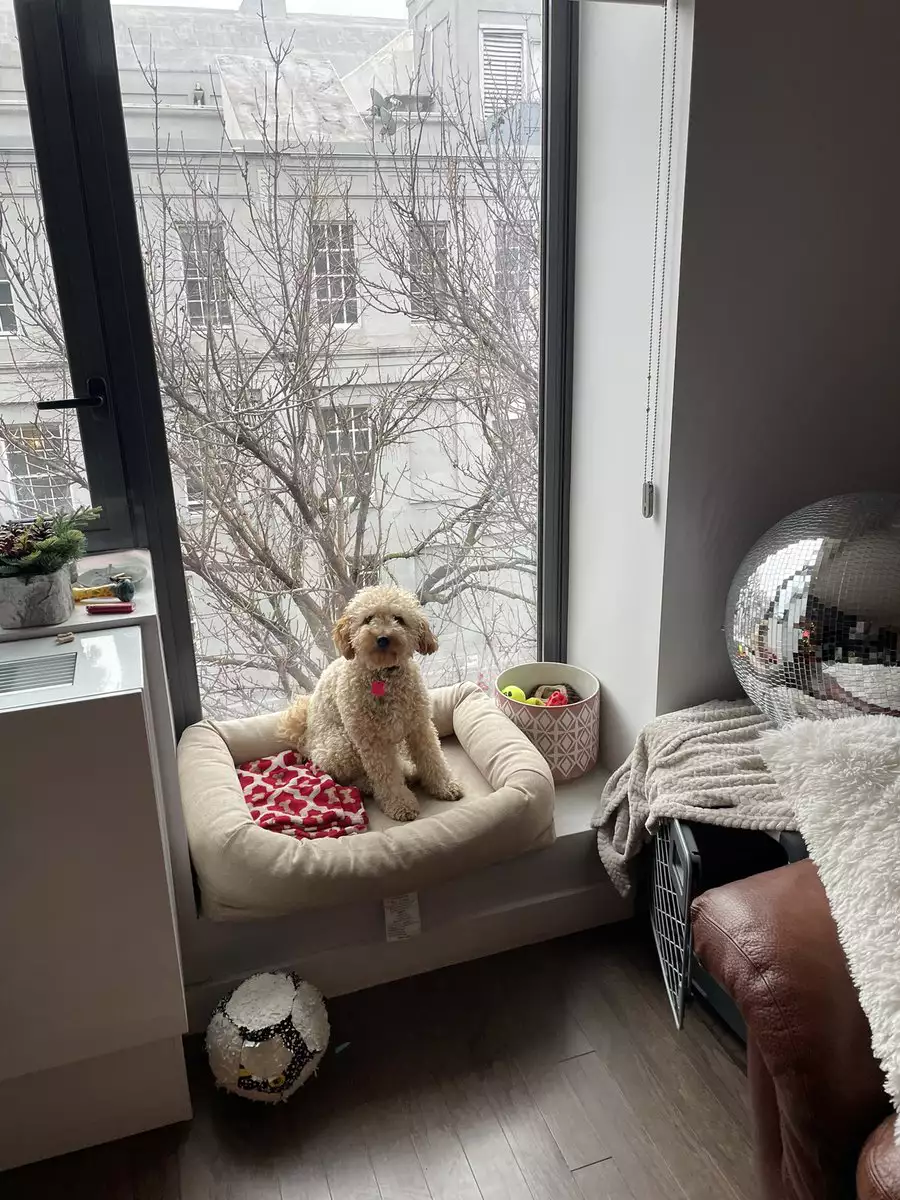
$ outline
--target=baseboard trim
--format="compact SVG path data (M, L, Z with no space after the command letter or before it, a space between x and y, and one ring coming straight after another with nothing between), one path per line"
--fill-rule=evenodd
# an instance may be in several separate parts
M0 1171L63 1154L191 1118L192 1112L181 1040L178 1036L2 1081L0 1085ZM102 1181L98 1181L97 1196L104 1195Z

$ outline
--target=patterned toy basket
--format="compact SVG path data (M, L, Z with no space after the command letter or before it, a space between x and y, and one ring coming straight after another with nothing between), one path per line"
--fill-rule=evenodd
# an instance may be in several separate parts
M526 735L546 759L556 782L570 781L583 775L597 763L599 738L600 684L596 677L583 669L567 664L544 662L532 662L513 667L501 673L495 681L494 695L496 704ZM575 689L583 699L577 703L556 707L532 706L512 700L502 694L502 690L511 685L519 686L527 696L534 688L546 684L565 684Z

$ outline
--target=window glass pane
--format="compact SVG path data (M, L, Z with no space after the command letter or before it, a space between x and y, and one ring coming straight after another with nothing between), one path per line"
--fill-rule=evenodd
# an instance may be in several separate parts
M430 683L492 678L503 666L535 657L539 302L541 5L535 0L512 0L498 13L466 0L409 7L401 0L330 0L327 16L291 10L246 2L235 11L196 5L173 14L161 4L113 7L127 129L204 705L213 716L282 707L297 689L310 689L334 654L330 629L359 586L390 582L417 591L428 611L441 648L421 663Z
M71 410L38 415L37 402L66 398L70 388L57 294L47 244L36 172L13 12L11 7L0 10L0 520L23 519L91 503L77 420Z

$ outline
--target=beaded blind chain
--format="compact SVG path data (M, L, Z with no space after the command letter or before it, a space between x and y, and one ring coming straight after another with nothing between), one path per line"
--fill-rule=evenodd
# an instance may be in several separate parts
M642 516L652 518L655 511L656 490L654 481L660 385L660 372L666 288L666 275L671 198L679 11L680 0L668 0L664 9L663 26L654 234L652 268L644 448L642 499ZM664 218L660 238L660 215Z

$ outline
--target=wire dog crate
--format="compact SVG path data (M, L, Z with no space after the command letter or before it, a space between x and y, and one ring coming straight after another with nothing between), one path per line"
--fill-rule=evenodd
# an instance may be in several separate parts
M655 838L650 913L651 925L667 993L678 1028L682 1027L685 1005L690 987L691 933L690 926L690 906L696 879L699 875L699 856L694 845L693 850L688 846L680 821L674 820L661 823Z
M725 828L667 818L661 822L654 837L650 899L650 921L665 986L677 1027L682 1028L686 1003L692 992L702 996L740 1037L745 1035L743 1023L730 997L704 969L692 952L690 908L693 899L705 890L807 857L806 847L798 833L782 833L774 836L758 831Z

